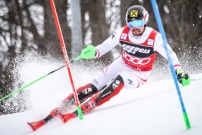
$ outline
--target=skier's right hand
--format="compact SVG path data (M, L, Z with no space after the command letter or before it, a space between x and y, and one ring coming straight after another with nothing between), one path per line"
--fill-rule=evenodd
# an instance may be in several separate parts
M92 45L89 45L85 46L85 47L82 51L82 57L85 59L91 59L95 57L96 55L96 48Z

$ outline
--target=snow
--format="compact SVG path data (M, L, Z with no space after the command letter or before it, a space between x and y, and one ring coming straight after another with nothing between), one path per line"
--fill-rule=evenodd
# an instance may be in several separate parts
M67 85L68 79L65 68L57 72L40 81L25 90L30 92L30 101L32 105L30 111L0 116L0 134L5 135L53 135L57 134L62 135L105 135L109 134L114 135L186 135L201 135L202 129L202 106L200 105L202 102L202 92L200 87L202 86L202 80L198 80L192 81L191 85L183 87L180 86L181 93L191 126L191 129L186 129L185 123L180 103L179 98L172 79L164 80L157 82L150 82L138 89L123 89L120 94L101 106L96 108L92 113L84 115L84 119L75 118L64 124L62 122L59 118L56 118L47 123L46 125L34 132L32 130L26 123L42 119L55 107L60 104L63 98L65 98L70 91L67 92L67 88L69 89ZM21 78L25 84L50 71L57 68L59 64L47 65L45 61L44 64L33 62L37 65L29 64L22 66L19 73L22 74ZM74 71L82 69L73 69L73 73L74 77L78 78L75 82L77 86L85 83L92 79L93 74L84 80L81 76L89 76L87 71L77 73ZM191 76L194 78L201 78L202 74L196 74ZM33 74L29 74L31 69Z

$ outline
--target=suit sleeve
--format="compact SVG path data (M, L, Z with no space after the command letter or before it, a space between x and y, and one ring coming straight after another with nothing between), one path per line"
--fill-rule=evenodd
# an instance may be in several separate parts
M160 54L165 58L166 58L168 61L167 56L164 46L162 36L159 32L156 36L156 37L154 45L154 50L158 52ZM181 68L181 66L178 58L176 54L172 49L168 43L167 45L169 54L170 54L171 59L174 66L174 70L175 69Z
M97 46L96 47L96 53L97 51L95 58L98 58L102 56L114 48L115 46L119 44L119 40L121 32L122 32L123 28L122 28L118 30L113 32L111 36L109 37L102 43Z

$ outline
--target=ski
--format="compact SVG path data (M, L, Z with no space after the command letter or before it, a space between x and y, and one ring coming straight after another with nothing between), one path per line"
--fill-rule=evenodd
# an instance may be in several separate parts
M31 127L33 131L35 131L45 125L47 122L56 117L59 117L62 121L64 123L68 122L70 119L74 118L78 115L77 112L76 108L74 104L73 100L72 100L68 102L70 103L66 103L62 104L60 108L57 108L53 109L47 117L41 120L31 122L27 122L27 124ZM98 96L101 93L99 92L94 94L93 94L81 100L81 106L83 113L87 113L93 110L95 107L96 106L94 101ZM67 109L64 109L65 108Z
M43 120L38 120L40 121L31 122L27 122L27 124L31 127L33 131L37 131L36 130L44 125L45 125L46 122Z
M27 124L31 127L33 131L35 131L46 124L46 123L56 116L54 111L55 109L52 111L51 112L51 113L45 118L41 120L31 122L27 122Z
M44 119L32 122L27 122L27 124L31 127L33 131L35 131L43 126L54 117L50 116L52 115L49 115ZM76 113L61 114L60 113L56 115L61 119L63 123L65 123L71 119L77 116Z
M33 131L35 131L45 125L47 122L56 117L58 117L63 121L61 122L65 123L71 119L72 118L76 117L77 115L76 111L75 111L71 113L63 114L58 112L57 109L53 109L55 110L52 110L50 114L48 116L41 120L31 122L27 122L27 124L31 127Z
M63 122L64 123L68 122L69 120L76 117L77 115L75 111L74 113L62 114L57 115L59 116L59 117Z

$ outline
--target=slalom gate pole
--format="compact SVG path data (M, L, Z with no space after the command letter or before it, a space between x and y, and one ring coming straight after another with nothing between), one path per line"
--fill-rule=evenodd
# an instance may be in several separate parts
M68 56L66 50L65 44L63 38L63 37L60 26L56 10L54 2L54 0L50 0L50 3L54 19L55 23L59 38L61 47L62 49L63 54L66 64L67 69L69 76L70 81L74 95L74 96L76 103L78 115L81 121L83 118L83 117L81 109L80 102L78 98L77 93L75 89L74 83L71 72L69 64L68 65L69 61Z
M175 73L174 67L169 53L167 45L167 41L166 37L162 23L162 22L158 8L158 6L156 2L156 0L151 0L152 5L154 12L155 16L158 26L159 29L161 34L162 34L162 37L164 42L164 46L167 56L168 61L172 75L174 79L174 81L178 95L180 102L183 114L184 119L185 121L186 127L187 129L191 128L187 113L184 105L180 90L178 83L176 74Z

